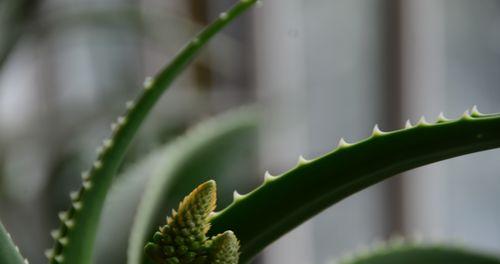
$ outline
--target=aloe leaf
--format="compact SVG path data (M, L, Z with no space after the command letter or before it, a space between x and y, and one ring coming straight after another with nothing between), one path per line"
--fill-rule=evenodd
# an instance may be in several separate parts
M83 264L91 263L93 247L95 240L98 224L105 199L113 179L126 151L136 132L154 105L163 93L190 62L205 44L216 34L238 16L254 4L256 0L241 0L229 10L221 14L218 19L203 30L178 53L171 62L153 78L147 78L144 84L144 88L136 100L127 103L127 109L124 115L119 117L112 127L112 134L110 138L103 141L103 145L99 150L100 154L90 170L82 174L83 182L82 188L71 195L72 205L68 211L59 214L62 223L59 229L52 233L55 240L53 249L45 252L51 264L60 263Z
M27 263L23 257L20 253L18 248L14 243L10 235L6 230L4 226L0 222L0 263L5 264L23 264Z
M165 217L172 208L176 208L180 200L200 183L213 178L218 181L220 195L219 204L229 204L228 198L232 197L231 189L238 185L249 185L252 181L253 166L250 161L254 153L255 139L258 117L258 112L252 108L243 108L236 111L231 111L200 124L168 146L162 155L162 163L154 169L154 174L147 187L136 214L136 218L132 228L128 252L128 263L142 263L146 261L144 253L144 246L160 225L164 225Z
M165 147L161 147L140 160L135 164L128 166L126 170L117 177L108 194L103 210L97 236L96 245L94 249L94 263L121 263L125 263L127 243L136 210L146 185L155 168L159 165L162 160L170 158L165 155Z
M472 116L467 111L462 118L454 121L447 120L441 114L437 123L429 124L423 119L414 127L408 123L407 128L391 132L381 132L376 125L372 136L356 144L349 144L341 140L338 148L322 157L310 161L300 158L296 167L280 176L272 176L266 173L264 184L246 195L239 195L232 204L214 216L211 221L213 226L210 231L212 235L231 229L241 242L241 263L247 262L261 250L287 232L331 205L359 191L401 172L438 161L474 152L500 147L500 114L492 115L481 115L475 107Z
M384 246L381 248L366 252L358 253L334 263L339 264L423 264L441 264L445 263L462 264L499 264L500 260L496 257L487 255L482 253L474 252L467 249L458 247L441 245L404 244L397 244L395 245Z

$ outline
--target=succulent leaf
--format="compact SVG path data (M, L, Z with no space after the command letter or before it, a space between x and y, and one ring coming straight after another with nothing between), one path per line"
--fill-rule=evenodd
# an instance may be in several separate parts
M428 264L440 264L444 263L463 264L500 264L500 259L496 257L487 255L479 252L474 252L464 248L455 246L424 244L417 244L404 242L394 244L388 243L367 252L356 253L333 263L338 264L419 264L423 263Z
M2 223L0 223L0 263L11 264L24 264L29 262L24 259L20 252L18 248L14 243L10 235L6 230Z
M168 65L164 68L153 78L146 78L144 85L136 100L127 102L124 115L118 117L116 122L111 125L111 137L103 141L103 146L98 148L98 156L91 169L87 172L82 173L82 188L72 196L72 204L70 209L60 214L61 218L61 225L57 231L59 235L54 244L53 248L47 256L51 264L69 263L74 264L88 264L92 262L92 254L99 222L103 206L114 177L122 161L128 147L141 125L155 104L180 73L186 68L208 41L232 21L254 4L257 0L241 0L225 13L226 15L217 19L203 30L178 53Z
M331 205L357 192L404 171L442 160L471 153L500 147L500 114L477 114L477 108L474 115L467 114L456 120L440 120L433 125L422 119L417 125L390 132L378 132L360 142L348 145L341 142L338 148L322 157L305 162L299 162L298 166L274 178L266 177L262 185L249 193L236 198L233 203L211 218L212 227L208 234L216 234L230 229L237 234L241 244L240 262L246 263L262 249L284 234ZM258 217L263 214L267 217Z

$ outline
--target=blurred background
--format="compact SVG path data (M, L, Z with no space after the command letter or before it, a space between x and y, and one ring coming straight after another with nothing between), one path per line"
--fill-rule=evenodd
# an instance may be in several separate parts
M278 174L292 167L300 154L310 159L333 149L341 136L351 143L369 136L375 123L385 130L401 128L408 117L414 123L423 115L433 122L441 110L450 118L457 118L467 109L477 104L482 112L500 112L500 0L430 0L267 0L262 5L246 14L214 39L176 83L158 105L138 136L126 159L125 167L161 145L168 142L199 121L236 107L256 103L266 111L264 121L259 127L258 144L249 144L248 160L253 165L243 174L253 178L238 190L248 190L260 183L265 170ZM67 193L79 185L79 174L95 157L95 148L108 133L110 123L123 110L124 102L134 97L146 76L154 75L191 36L231 5L234 1L208 0L165 1L161 0L0 0L0 217L26 256L34 263L44 263L43 250L52 246L49 231L57 226L56 213L69 205ZM254 263L326 263L356 249L396 235L459 243L496 254L500 253L500 208L497 202L500 191L500 152L496 150L461 157L411 171L355 195L330 208L270 246ZM117 256L99 256L95 263L123 263L124 253L117 249Z

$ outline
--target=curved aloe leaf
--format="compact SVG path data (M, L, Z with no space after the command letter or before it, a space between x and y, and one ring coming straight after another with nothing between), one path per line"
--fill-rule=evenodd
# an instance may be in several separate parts
M113 184L108 194L103 210L97 236L96 244L94 250L94 263L125 263L127 243L136 210L145 188L146 184L155 169L162 160L170 158L164 155L165 151L164 146L143 158L137 163L128 167L125 172L119 175Z
M23 257L20 253L18 248L14 243L10 235L6 230L4 226L0 222L0 263L7 264L23 264L27 263Z
M254 4L256 0L241 0L228 11L221 14L217 20L203 30L174 57L171 63L163 69L153 78L146 79L143 90L136 101L127 102L127 109L124 115L118 118L117 122L112 125L112 134L110 138L104 141L97 159L90 170L82 174L83 185L80 190L72 194L72 207L67 211L59 214L62 224L60 228L52 233L55 243L53 249L46 252L50 263L91 264L93 247L104 201L113 179L126 151L136 132L156 102L173 81L194 58L201 48L217 33L234 19Z
M300 158L297 167L277 177L267 174L262 185L248 194L236 197L234 202L211 220L213 226L210 231L212 235L231 229L241 242L241 262L245 263L262 249L287 232L331 205L365 188L401 172L431 163L465 154L500 147L500 115L482 115L474 108L472 116L467 112L460 120L450 121L441 116L436 124L429 124L423 118L414 128L408 123L407 128L392 132L381 132L376 125L372 136L356 144L349 144L342 140L336 150L322 157L310 161Z
M339 264L423 264L441 264L445 263L462 264L500 264L500 259L480 253L470 251L462 248L439 245L398 244L395 245L390 245L364 253L359 254L346 258L334 263Z
M131 233L131 227L134 226L136 240L131 241L130 251L136 250L134 259L142 256L143 248L149 238L147 235L153 233L164 219L168 208L174 208L180 196L190 191L198 183L210 179L212 175L216 175L216 179L223 188L220 192L219 203L229 204L230 191L236 186L251 185L254 165L249 160L256 152L255 144L257 131L258 115L254 108L244 108L228 112L202 122L191 129L186 133L150 154L124 172L116 181L110 190L105 204L97 238L97 244L95 248L95 263L107 263L111 260L120 263L126 263L128 241ZM153 176L157 185L163 188L158 195L149 200L149 205L160 209L153 209L150 216L144 212L145 200L140 214L136 211L147 183ZM137 213L136 224L134 225L134 217ZM136 239L143 236L147 236L142 239ZM240 177L233 177L236 173Z
M154 174L145 191L136 215L131 234L128 252L128 263L142 263L146 261L144 253L144 246L153 235L159 226L164 223L164 219L170 209L177 208L178 202L201 182L211 179L217 180L219 187L219 204L229 204L230 190L239 185L250 185L253 165L249 161L253 155L255 137L258 120L258 112L254 109L244 108L237 111L231 111L208 121L202 123L171 144L163 153L163 163L155 168ZM233 176L238 173L238 177Z

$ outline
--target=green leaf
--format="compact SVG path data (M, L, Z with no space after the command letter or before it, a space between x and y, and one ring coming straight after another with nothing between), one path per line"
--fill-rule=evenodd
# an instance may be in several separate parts
M229 204L232 194L231 190L236 186L251 185L254 165L252 161L255 156L255 144L258 120L258 114L255 109L244 108L239 110L226 113L202 123L169 145L162 155L164 162L154 169L154 174L145 192L137 212L131 234L128 255L128 263L143 263L145 256L143 252L144 246L164 220L170 209L177 207L178 202L201 182L216 178L219 186L219 204Z
M59 214L62 223L59 229L53 232L55 241L53 249L46 252L50 263L91 264L94 243L101 213L107 193L111 185L112 181L129 145L140 126L162 94L191 61L204 45L216 34L238 16L254 4L256 0L242 0L235 5L202 31L175 56L170 64L163 69L153 78L147 78L144 84L144 88L136 100L127 103L127 109L124 115L119 117L112 127L112 133L109 139L104 140L98 157L89 171L82 174L83 181L82 188L72 194L72 207L67 211Z
M472 115L466 114L460 119L453 121L442 118L434 125L422 120L415 126L391 132L381 132L376 126L372 136L356 144L348 144L341 140L338 148L325 156L309 161L300 158L297 167L277 177L267 175L262 185L248 194L237 197L231 205L215 215L211 221L213 226L209 233L217 234L227 230L232 230L241 242L241 262L246 263L262 249L287 232L331 205L355 193L401 172L442 160L470 153L500 147L500 115L481 115L475 108Z
M463 248L440 245L429 245L407 244L397 244L395 245L390 245L371 251L358 254L333 263L340 264L424 264L446 264L450 263L457 264L500 264L500 259L481 253L473 252Z
M2 223L0 223L0 263L5 264L23 264L27 263L23 257L20 253L18 247L14 244L10 235L6 230Z

